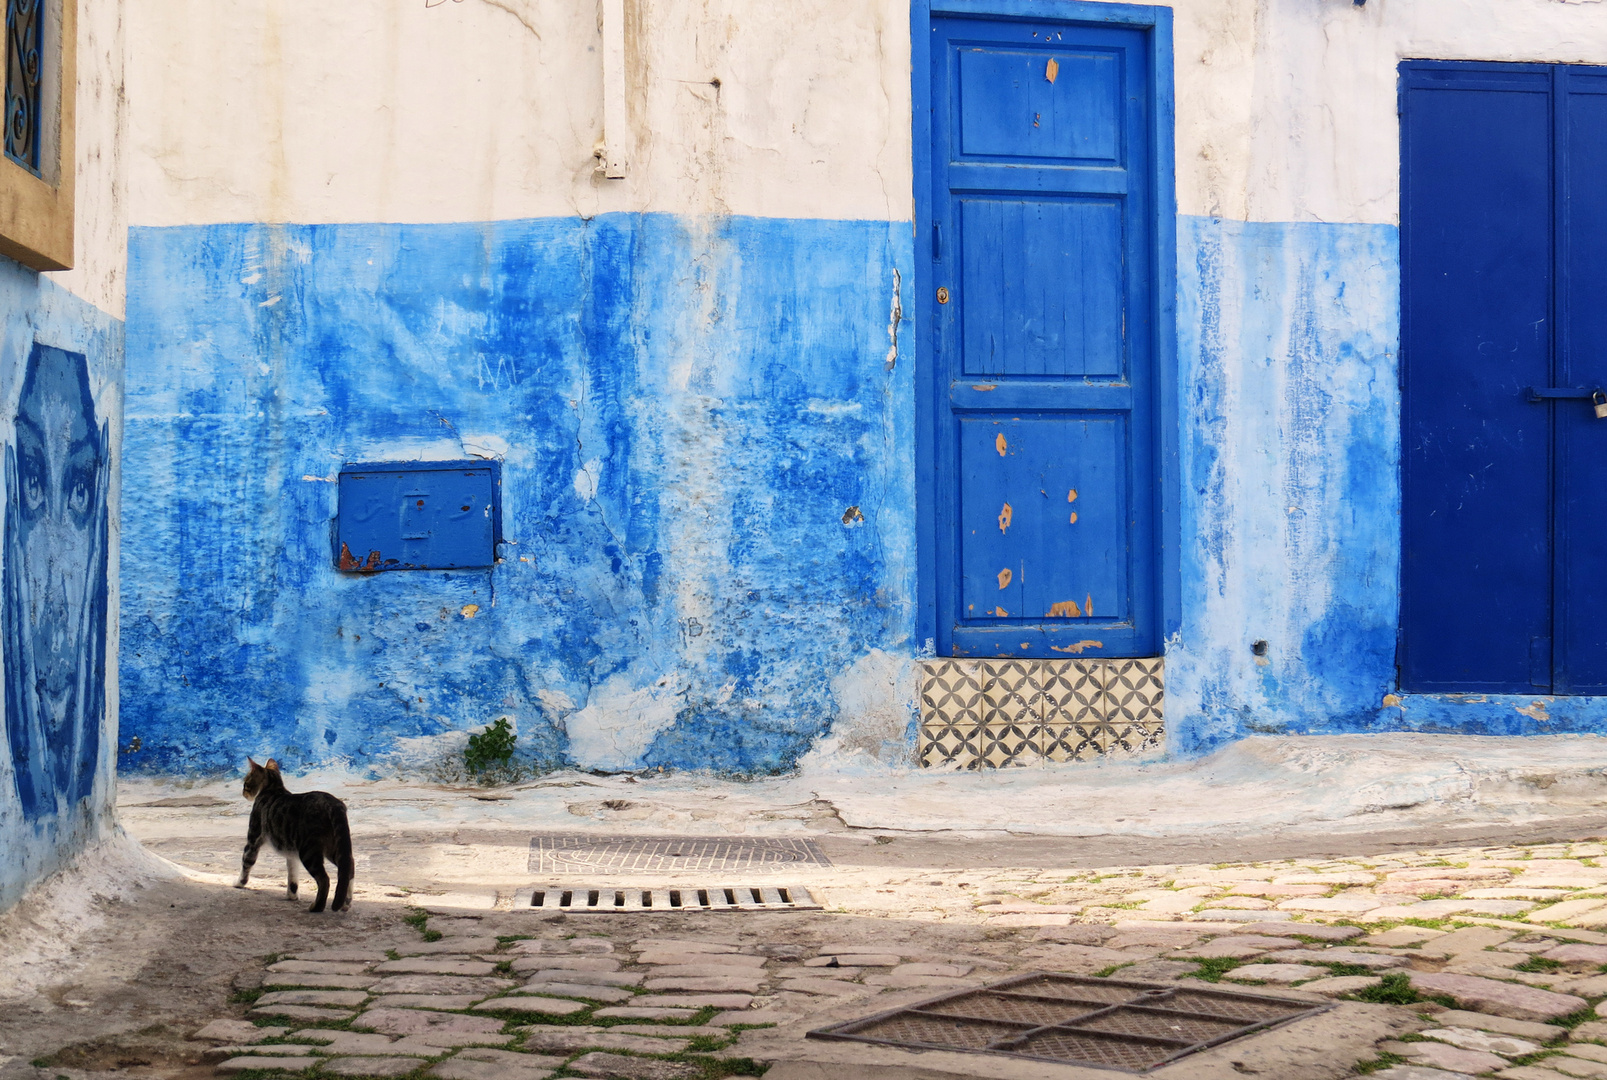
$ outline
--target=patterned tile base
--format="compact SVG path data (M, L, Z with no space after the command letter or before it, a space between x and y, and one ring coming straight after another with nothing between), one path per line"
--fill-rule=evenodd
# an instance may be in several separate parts
M1047 762L1088 761L1107 756L1148 755L1164 748L1164 660L1158 657L1141 659L1031 660L940 659L921 662L918 760L923 767L972 769L1038 765Z

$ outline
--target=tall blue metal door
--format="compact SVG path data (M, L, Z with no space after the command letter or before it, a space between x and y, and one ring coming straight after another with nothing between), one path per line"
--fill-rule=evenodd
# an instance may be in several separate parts
M1401 64L1402 168L1402 319L1403 541L1400 682L1407 691L1586 694L1607 693L1607 419L1597 419L1591 396L1607 386L1607 67L1415 61Z
M930 204L918 253L931 259L931 357L925 389L934 437L931 536L935 552L936 646L942 655L1014 657L1145 656L1158 650L1154 334L1155 110L1150 32L1137 28L1044 20L936 16L931 19Z

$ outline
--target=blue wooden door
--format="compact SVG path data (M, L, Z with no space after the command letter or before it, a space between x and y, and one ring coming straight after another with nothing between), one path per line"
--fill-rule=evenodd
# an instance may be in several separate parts
M1157 652L1155 405L1153 92L1149 36L1143 29L1051 21L932 17L930 211L921 248L930 241L932 348L927 406L932 410L937 647L943 655L1016 657L1141 656Z
M1401 67L1402 161L1402 309L1403 543L1400 681L1408 691L1588 694L1607 693L1607 421L1595 418L1589 395L1607 384L1607 67L1424 61Z

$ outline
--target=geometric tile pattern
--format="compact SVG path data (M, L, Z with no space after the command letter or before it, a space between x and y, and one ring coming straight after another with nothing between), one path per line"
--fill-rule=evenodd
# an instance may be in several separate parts
M1019 767L1121 756L1150 755L1164 749L1164 659L1158 658L1041 660L939 659L921 661L918 761L923 768L970 769Z

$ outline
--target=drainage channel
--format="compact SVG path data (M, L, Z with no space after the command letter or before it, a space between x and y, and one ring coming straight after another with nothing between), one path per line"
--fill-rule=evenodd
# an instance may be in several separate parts
M736 911L819 910L821 906L806 888L764 886L668 887L655 889L592 887L572 885L557 885L520 890L515 896L514 908L582 914L667 913L697 911L720 912Z

